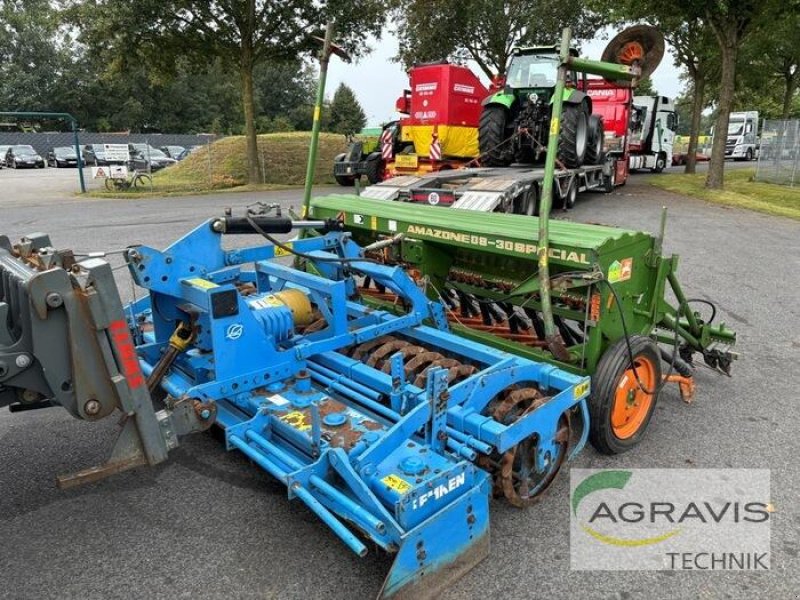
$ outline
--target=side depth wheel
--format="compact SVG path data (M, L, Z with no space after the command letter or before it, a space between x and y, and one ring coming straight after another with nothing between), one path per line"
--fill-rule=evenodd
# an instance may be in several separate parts
M584 164L591 165L601 164L603 160L604 128L602 118L597 115L590 115L588 122L588 143L585 157Z
M502 106L490 105L483 108L479 124L479 143L480 159L482 166L491 167L501 167L509 165L511 161L509 143L504 143L507 139L507 131L508 111Z
M365 174L370 184L375 184L379 183L383 180L385 167L382 159L375 159L366 161Z
M583 165L587 149L588 139L588 126L587 115L582 105L570 104L564 104L558 147L558 158L569 168L577 168Z
M590 423L590 440L597 450L606 454L618 454L631 448L641 441L655 409L657 395L647 392L657 392L661 382L661 358L655 343L649 338L639 335L628 338L636 370L632 368L626 340L622 338L613 344L602 356L592 382L593 389L589 401Z
M338 185L346 187L353 187L355 184L355 176L349 176L333 175Z

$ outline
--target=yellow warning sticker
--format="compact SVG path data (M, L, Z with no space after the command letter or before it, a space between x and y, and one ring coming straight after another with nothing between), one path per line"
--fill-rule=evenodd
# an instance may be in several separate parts
M280 417L280 420L290 426L300 431L306 431L311 429L311 425L307 422L307 418L304 413L297 411L292 411Z
M559 119L552 119L551 122L550 131L550 135L553 136L558 134L559 130Z
M275 246L274 251L274 257L278 257L286 256L292 253L290 251L281 247ZM288 248L292 248L293 246L292 242L286 242L282 244Z
M184 281L191 285L203 289L210 289L215 288L219 285L205 279L199 278L190 279Z
M412 488L411 484L406 481L400 477L394 474L389 474L380 481L391 489L394 490L400 494L405 494Z
M377 223L378 225L377 217L376 215L372 215L371 218L371 229L373 230L377 230Z
M590 384L587 380L575 386L573 395L574 399L578 399L584 396L588 393Z

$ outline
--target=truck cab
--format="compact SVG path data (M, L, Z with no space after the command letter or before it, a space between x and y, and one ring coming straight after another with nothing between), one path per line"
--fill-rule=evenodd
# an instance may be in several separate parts
M659 174L671 162L675 133L678 124L678 120L673 100L663 96L635 96L633 100L633 111L631 116L630 137L630 169L649 169Z
M751 160L756 157L758 146L758 136L759 114L757 111L748 111L744 112L733 112L730 114L725 147L725 157L737 160Z

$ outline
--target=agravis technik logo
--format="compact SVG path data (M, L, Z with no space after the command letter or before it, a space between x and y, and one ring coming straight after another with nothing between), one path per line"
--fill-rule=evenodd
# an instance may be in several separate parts
M769 501L769 470L660 469L592 470L572 469L570 505L571 531L571 566L576 569L611 570L664 569L699 570L760 570L769 568L769 541L772 506Z

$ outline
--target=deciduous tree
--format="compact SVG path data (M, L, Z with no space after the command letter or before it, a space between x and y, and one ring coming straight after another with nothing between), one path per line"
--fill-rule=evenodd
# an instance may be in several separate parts
M100 0L81 2L75 1L73 23L81 28L84 39L95 49L109 55L119 71L124 71L124 64L133 60L146 60L153 70L171 73L176 57L186 57L198 64L206 64L215 58L221 59L228 68L235 69L240 79L242 109L247 140L248 174L250 182L258 182L258 155L256 135L256 110L254 72L257 65L271 61L290 60L317 50L318 46L311 34L321 33L325 23L333 18L337 24L337 40L356 55L365 51L364 40L369 34L380 35L387 6L379 0L328 0L321 2L302 0L136 0Z
M451 58L460 61L473 60L489 78L497 74L504 74L513 46L550 45L559 43L562 28L570 26L576 41L593 37L603 19L598 14L585 11L586 5L583 1L542 0L402 0L396 9L400 47L399 58L407 67L415 63Z

